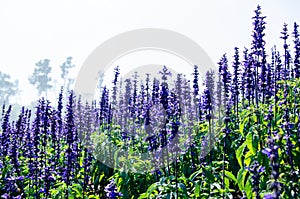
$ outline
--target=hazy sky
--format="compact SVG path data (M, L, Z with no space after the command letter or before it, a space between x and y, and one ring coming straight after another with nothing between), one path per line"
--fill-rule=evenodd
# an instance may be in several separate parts
M123 32L141 28L161 28L175 31L185 35L199 44L216 63L225 51L231 57L235 46L242 48L251 44L252 17L257 4L261 4L263 13L267 17L266 34L267 47L271 48L273 44L282 45L279 36L284 22L288 23L290 32L294 21L300 23L300 0L266 0L262 1L252 0L150 0L65 0L37 1L29 0L0 0L0 71L8 73L15 79L20 79L20 88L23 92L19 102L27 103L36 92L28 83L28 77L32 72L37 61L47 58L51 60L50 64L54 69L53 78L59 78L59 66L69 56L74 57L74 64L79 68L90 53L103 42L110 38Z

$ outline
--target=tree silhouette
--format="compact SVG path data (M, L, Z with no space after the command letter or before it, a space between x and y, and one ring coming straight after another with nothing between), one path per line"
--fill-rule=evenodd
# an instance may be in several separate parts
M33 73L29 78L29 82L37 88L39 95L41 95L44 91L47 97L47 92L52 86L50 83L52 79L49 77L50 71L51 73L51 68L49 65L50 60L48 59L43 59L45 60L40 60L40 61L36 63L36 68L35 68Z
M63 79L64 83L63 85L66 91L70 90L70 88L71 84L75 81L74 80L73 78L69 78L68 76L69 72L70 69L75 67L75 66L72 62L72 57L68 57L64 63L60 66L62 74L61 72L61 78Z
M0 72L0 102L1 104L8 103L10 98L13 96L14 96L19 92L18 87L18 80L17 80L13 82L12 83L10 75Z

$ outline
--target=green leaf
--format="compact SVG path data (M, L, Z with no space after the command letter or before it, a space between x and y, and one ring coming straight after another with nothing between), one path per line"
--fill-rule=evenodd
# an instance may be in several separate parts
M229 183L230 185L229 180L230 179L226 178L224 179L225 185L226 186L224 187L229 188Z
M139 199L143 199L148 198L148 194L146 193L141 194L138 198Z
M88 199L99 199L99 197L95 195L90 195L89 194Z
M239 164L241 168L243 168L243 164L241 163L243 163L242 160L243 152L245 148L246 144L244 142L236 151L236 157Z
M76 197L80 197L82 192L82 188L80 184L73 184L72 186L72 190L76 192Z
M240 123L239 127L239 131L242 136L244 137L244 129L245 125L248 121L249 120L247 116L243 118L245 119Z
M202 169L201 169L197 171L192 174L191 175L189 178L190 180L194 181L194 180L198 175L202 173Z
M157 182L155 183L154 183L149 187L147 191L148 195L152 195L151 194L160 184L161 183Z
M246 137L246 142L245 140L247 147L253 155L256 153L256 152L253 146L253 132L249 132Z
M226 175L228 179L232 180L236 185L237 181L237 180L235 176L230 172L225 170L225 175Z
M245 186L245 190L247 197L248 198L252 198L253 195L251 183L250 179L248 179Z
M240 191L243 191L244 190L245 180L245 179L247 172L248 171L243 168L241 168L238 172L237 177L237 181Z
M196 183L198 184L196 184L194 193L196 197L200 197L200 192L201 194L200 190L201 188L199 182Z
M55 189L51 189L50 192L50 193L52 197L56 197L59 193L59 191Z
M245 161L244 159L245 166L250 166L251 161L251 157L254 155L249 151L245 154Z

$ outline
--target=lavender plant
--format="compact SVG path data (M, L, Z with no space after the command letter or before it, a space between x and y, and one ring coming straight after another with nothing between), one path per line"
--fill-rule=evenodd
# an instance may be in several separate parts
M135 198L294 198L300 198L300 180L299 175L300 161L299 106L300 102L299 93L300 82L299 77L299 36L297 23L294 24L293 37L293 46L289 44L289 30L285 24L282 32L283 48L272 47L269 57L265 42L265 18L262 14L261 7L257 6L253 20L252 45L246 48L241 56L238 48L234 48L233 58L224 54L218 64L219 70L200 74L200 68L194 65L193 78L190 82L183 74L178 74L174 83L170 79L171 74L166 66L153 78L148 74L145 81L139 79L139 73L123 81L120 77L122 71L117 66L114 72L113 87L102 87L100 99L96 99L92 104L87 104L72 92L65 96L62 89L55 103L42 99L38 100L34 111L21 108L19 116L15 122L10 117L13 107L8 104L2 107L0 137L0 197L5 198ZM201 75L205 75L203 89L200 84Z

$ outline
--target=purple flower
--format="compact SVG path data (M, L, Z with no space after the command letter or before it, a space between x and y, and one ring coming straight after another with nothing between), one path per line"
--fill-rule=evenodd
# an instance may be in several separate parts
M224 95L225 96L224 100L224 104L229 104L230 91L231 75L228 66L228 62L226 54L224 54L219 63L219 65L221 72L222 79L223 83Z
M205 160L205 157L210 149L209 146L209 140L207 136L202 136L201 142L201 146L200 159L201 164L203 164Z
M153 80L152 93L152 100L153 104L157 104L159 101L159 88L160 90L159 85L159 79L158 81L155 77Z
M238 98L240 93L239 84L240 69L239 52L239 48L235 47L235 52L233 66L234 71L233 75L233 79L232 84L233 84L232 89L232 101L234 102L234 106L236 109L236 113L238 113L238 103L239 98Z
M150 136L149 136L146 138L146 141L150 142L149 143L148 151L149 149L149 151L153 151L157 149L158 147L157 141L157 137L154 135Z
M106 197L108 197L110 199L115 199L121 196L123 196L123 194L122 193L117 191L117 186L116 188L115 180L113 178L109 181L111 182L106 186L104 191L106 192Z
M278 158L278 151L279 147L275 145L276 146L269 147L271 148L266 148L262 150L262 153L268 156L269 159L273 160Z
M266 58L267 56L265 51L263 50L262 54L261 67L261 71L259 79L262 80L259 83L259 87L261 92L263 96L262 95L263 101L264 104L265 100L267 92L267 78L268 80L267 74L268 70L267 68L268 66Z
M264 197L264 199L275 199L274 195L272 194L265 194Z
M293 30L294 42L295 53L294 62L295 74L295 78L299 78L300 76L300 40L299 36L300 36L298 31L299 25L296 23L294 23L294 32Z
M84 179L83 190L86 191L88 184L88 182L90 178L89 173L91 169L93 158L92 154L89 151L88 153L88 149L85 148L84 151L84 159L83 163L84 175Z
M214 83L215 77L215 71L207 71L205 81L206 88L209 90L211 103L213 106L215 102L215 81Z
M73 177L75 172L75 168L76 170L78 166L77 160L78 162L78 154L79 154L77 142L78 142L78 138L77 131L75 125L75 106L74 95L73 91L71 91L69 96L68 103L66 108L66 112L65 125L64 133L66 136L66 141L67 147L65 151L66 158L65 163L66 165L63 172L62 177L68 187L71 183L72 177ZM68 193L67 191L67 195L68 197ZM75 162L76 164L73 163Z
M206 119L209 120L211 119L212 115L212 104L210 90L206 89L205 89L204 93L202 106L206 113Z
M259 165L260 164L256 161L254 161L252 165L248 168L247 168L252 174L252 186L253 184L252 188L253 192L257 193L256 194L256 198L260 198L259 193L260 176L260 172L261 173L265 171L265 168Z
M109 92L107 88L105 87L104 86L102 93L102 95L100 103L100 122L101 126L103 124L107 124L109 119L108 120L109 114Z
M1 198L5 199L9 199L10 197L10 195L6 193L2 195Z
M252 65L253 63L253 59L252 54L248 54L248 49L246 47L243 53L244 53L244 60L243 64L244 66L244 70L243 77L244 85L243 89L245 93L245 97L248 101L248 106L250 106L251 100L252 96L253 98L254 90L254 81Z
M127 132L126 131L122 131L121 133L121 137L123 141L130 140L130 137L129 137Z
M275 139L269 136L268 141L268 147L262 150L262 153L267 155L270 160L270 165L272 169L272 176L274 180L271 184L271 188L273 189L274 198L279 198L279 197L281 193L281 184L282 183L278 182L279 174L279 170L280 166L278 162L279 156L278 151L279 147L280 146L276 145Z
M10 145L9 141L11 133L10 134L11 128L9 122L9 121L11 110L12 107L10 105L9 107L5 114L4 115L2 125L2 129L0 135L1 142L0 149L0 154L4 162L4 157L6 157L8 155L9 143Z
M287 25L288 24L284 23L283 31L281 32L282 36L279 38L282 38L284 41L284 53L285 51L284 58L285 56L284 69L283 74L284 80L288 79L289 77L289 67L288 69L290 60L289 58L288 47L287 40L289 36L288 33Z
M194 67L194 71L193 76L194 74L193 86L194 92L194 96L197 96L199 91L198 78L199 77L198 66L195 65Z
M172 74L165 65L164 67L163 65L163 68L160 72L159 70L159 74L163 75L162 76L161 79L162 77L163 83L161 84L165 85L168 84L166 82L168 78L167 76L172 76Z
M160 102L163 106L166 111L168 108L168 102L169 90L167 86L166 85L162 85L160 94L161 98L160 96Z
M252 33L253 38L252 45L252 49L254 50L254 54L258 56L262 56L263 54L265 42L263 38L265 35L264 31L266 22L264 21L266 17L264 16L262 16L261 8L262 7L258 5L256 10L255 11L255 16L251 19L254 19L253 26L254 26L253 35Z
M273 50L272 53L272 64L267 64L266 81L266 99L268 100L273 96L274 90L274 55L275 57Z

